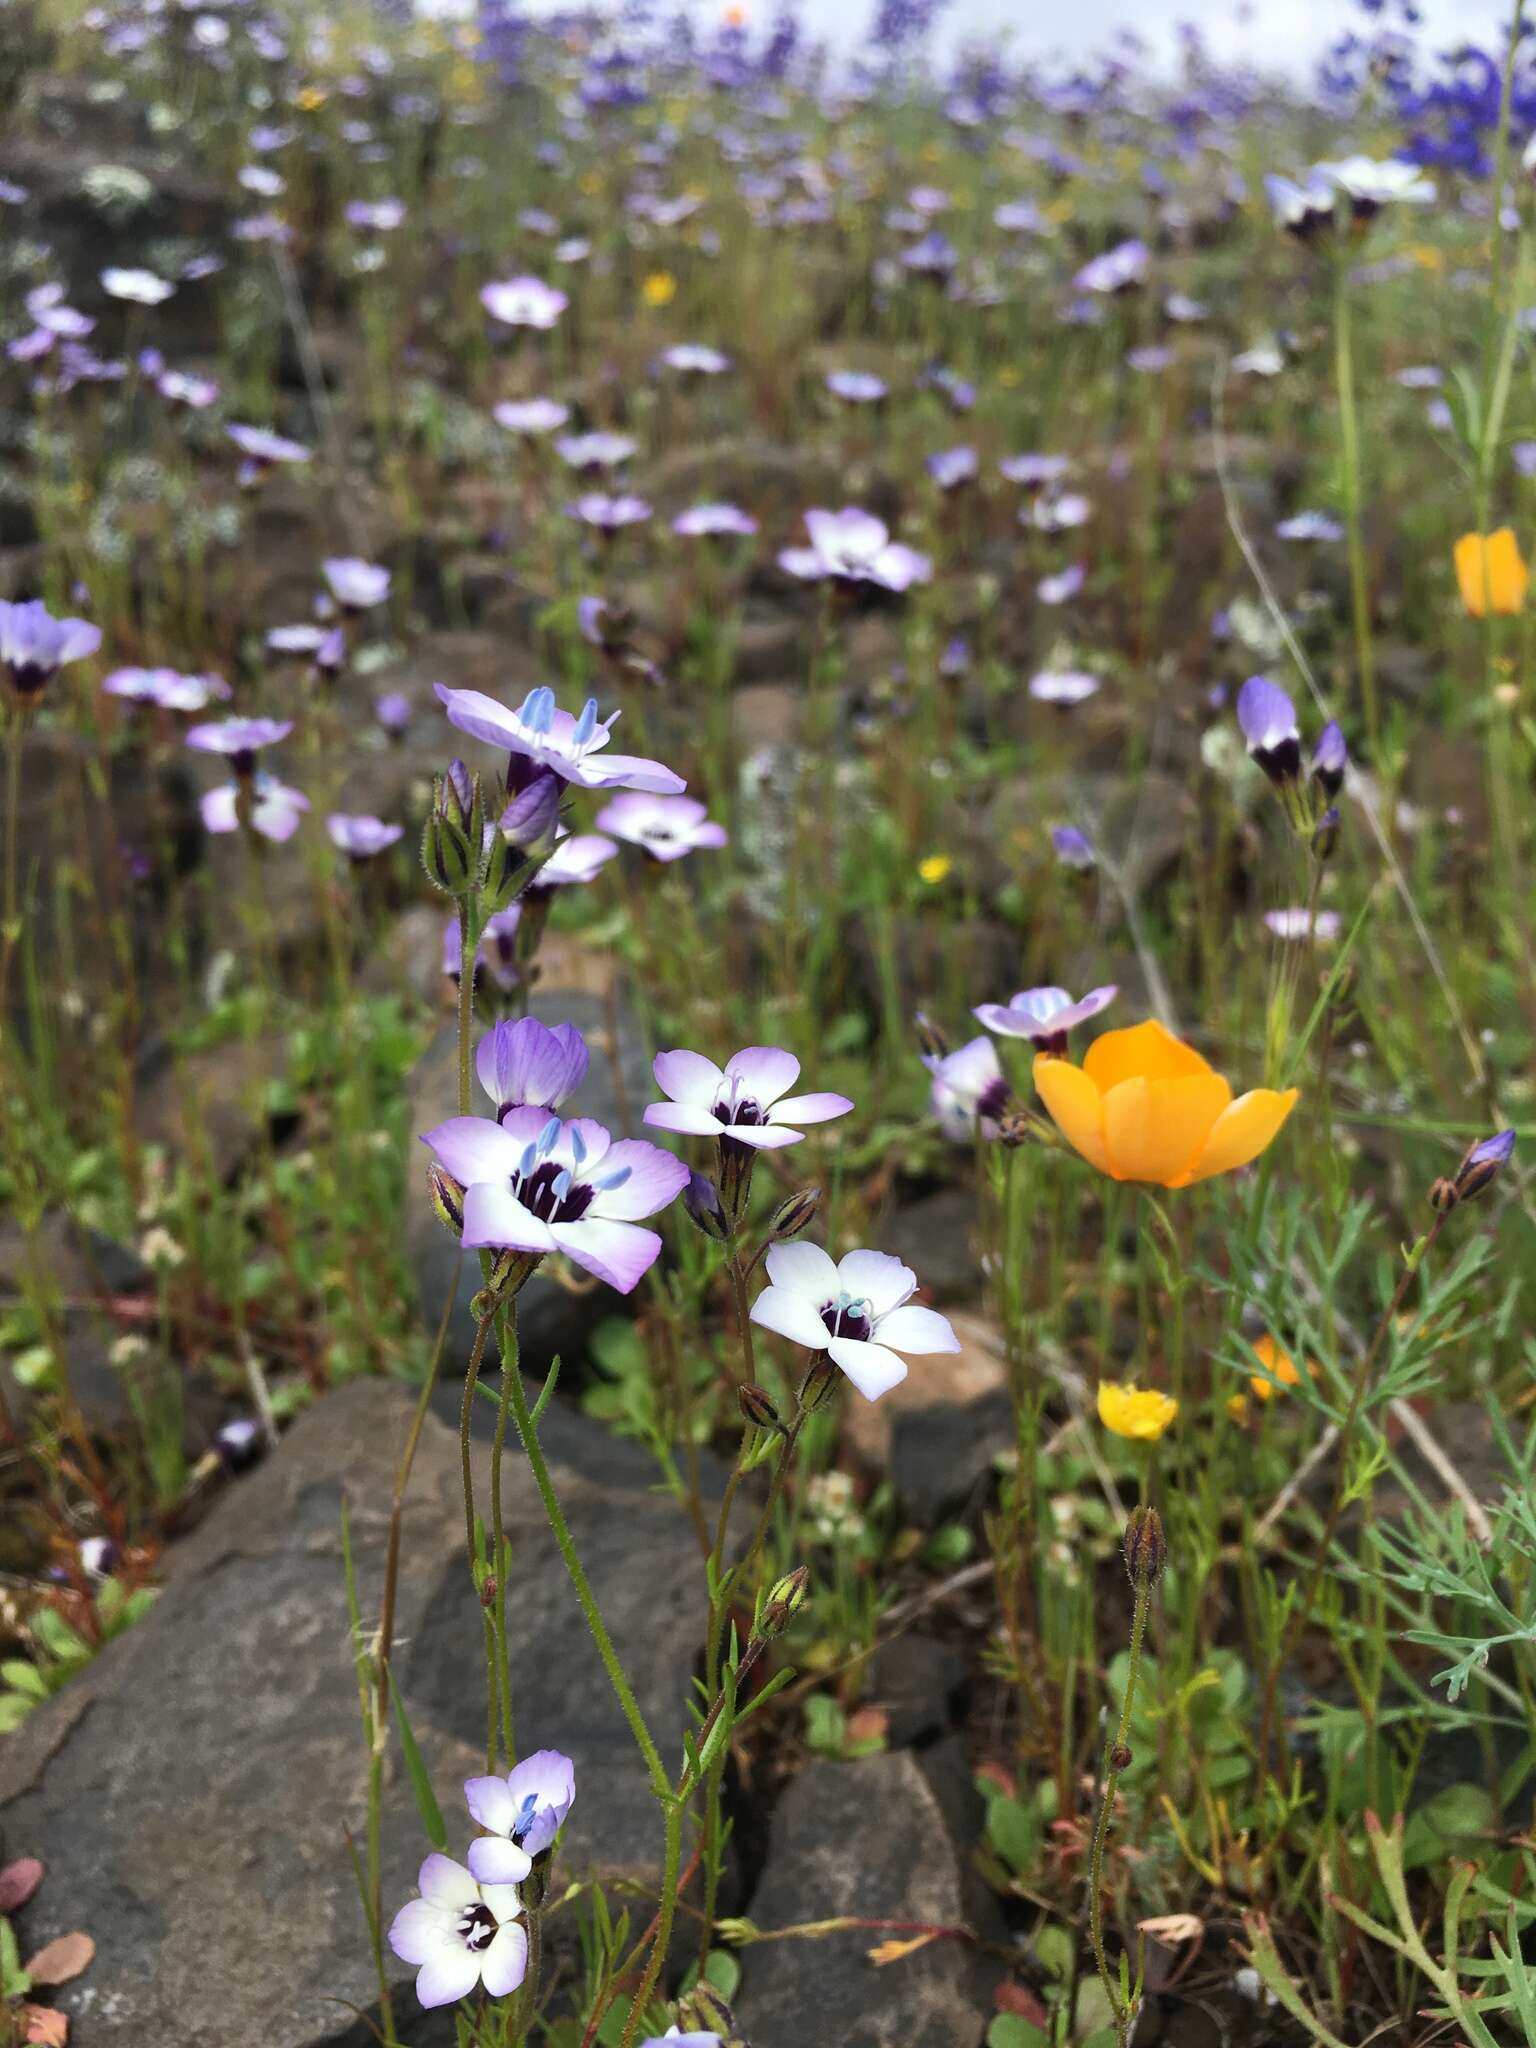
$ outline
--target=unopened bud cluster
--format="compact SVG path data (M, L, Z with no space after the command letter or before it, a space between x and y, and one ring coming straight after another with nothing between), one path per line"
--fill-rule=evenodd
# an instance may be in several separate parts
M1431 1186L1429 1198L1432 1208L1442 1214L1484 1192L1512 1156L1516 1133L1511 1127L1479 1142L1470 1148L1454 1175L1437 1179Z

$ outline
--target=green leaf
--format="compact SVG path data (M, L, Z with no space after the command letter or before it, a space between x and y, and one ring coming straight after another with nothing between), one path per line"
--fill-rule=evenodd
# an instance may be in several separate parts
M994 2019L986 2035L986 2048L1049 2048L1049 2036L1022 2016L1003 2014Z
M1036 1866L1043 1836L1042 1821L1037 1809L1005 1795L999 1795L988 1803L986 1829L988 1841L1016 1876L1025 1876Z
M389 1674L390 1695L403 1756L423 1827L433 1847L440 1852L447 1851L448 1834L424 1764L391 1670Z
M36 1666L22 1659L10 1659L0 1664L0 1678L14 1690L40 1700L49 1696L46 1682Z
M7 1919L0 1917L0 1997L13 1998L23 1996L31 1987L31 1980L21 1966L19 1952L13 1928Z

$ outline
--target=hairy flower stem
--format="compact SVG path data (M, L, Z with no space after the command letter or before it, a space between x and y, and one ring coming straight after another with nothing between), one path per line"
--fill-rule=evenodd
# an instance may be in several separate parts
M462 1486L465 1510L467 1554L477 1597L480 1589L475 1573L476 1555L476 1537L471 1445L471 1422L475 1392L479 1377L486 1340L495 1315L489 1312L479 1320L466 1373L461 1407L460 1436Z
M1100 1979L1111 2007L1119 2048L1127 2048L1138 2010L1138 2000L1123 2004L1119 1986L1110 1971L1104 1941L1103 1866L1116 1790L1124 1766L1115 1764L1116 1757L1125 1753L1153 1584L1144 1579L1137 1584L1131 1631L1127 1677L1117 1732L1104 1751L1102 1796L1093 1838L1089 1870L1090 1908L1090 1939Z
M655 1932L643 1978L629 2009L621 2039L621 2048L633 2048L648 2004L655 1990L670 1943L676 1909L681 1861L681 1839L684 1807L682 1802L669 1797L665 1811L665 1841L663 1879Z
M25 713L13 706L7 714L6 747L6 803L4 873L4 924L0 934L0 1014L3 1014L8 993L12 958L21 927L18 897L18 815L20 804L20 776Z
M473 1026L475 959L478 941L476 897L472 894L459 901L460 939L460 965L458 999L458 1112L462 1117L471 1113L471 1042Z
M1381 769L1379 708L1375 680L1361 510L1361 465L1355 393L1347 261L1339 258L1335 299L1335 364L1349 566L1359 686L1368 739L1374 763Z
M511 1380L520 1377L516 1298L515 1293L500 1307L497 1333L502 1379L493 1446L491 1481L492 1538L491 1565L495 1586L493 1618L497 1689L501 1707L501 1736L506 1767L510 1771L516 1758L506 1631L506 1583L508 1575L505 1547L502 1495L502 1460L510 1409ZM494 1756L489 1767L494 1770Z

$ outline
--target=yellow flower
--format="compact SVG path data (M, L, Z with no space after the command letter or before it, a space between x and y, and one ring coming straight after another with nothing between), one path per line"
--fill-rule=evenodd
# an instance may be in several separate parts
M1511 528L1504 527L1485 537L1475 533L1464 534L1454 545L1454 562L1462 599L1469 613L1475 617L1517 614L1523 609L1530 575Z
M580 190L587 196L594 196L602 192L604 184L603 175L595 170L584 173L578 182Z
M297 95L296 104L303 111L310 112L315 111L324 106L328 96L325 90L316 86L307 86Z
M936 853L925 858L919 863L918 874L923 882L930 885L937 885L943 882L952 871L953 863L951 856Z
M1121 1384L1101 1382L1096 1390L1099 1419L1110 1432L1124 1438L1148 1443L1157 1441L1173 1423L1178 1413L1178 1402L1152 1389L1141 1389L1133 1383Z
M1241 1425L1247 1421L1249 1406L1248 1398L1239 1392L1226 1397L1226 1412L1234 1423Z
M1274 1337L1266 1333L1253 1342L1252 1349L1271 1377L1255 1375L1250 1378L1250 1385L1255 1396L1262 1402L1267 1402L1273 1398L1277 1390L1275 1381L1283 1388L1298 1384L1300 1376L1298 1369L1288 1354L1281 1349Z
M1035 1087L1068 1142L1097 1169L1115 1179L1179 1187L1243 1166L1261 1154L1285 1123L1299 1091L1253 1090L1234 1100L1230 1085L1192 1048L1175 1038L1155 1019L1134 1027L1105 1033L1090 1046L1081 1069L1064 1059L1040 1053L1032 1064Z
M643 282L642 293L645 304L652 308L661 308L670 303L676 293L676 279L668 272L655 272L648 275Z

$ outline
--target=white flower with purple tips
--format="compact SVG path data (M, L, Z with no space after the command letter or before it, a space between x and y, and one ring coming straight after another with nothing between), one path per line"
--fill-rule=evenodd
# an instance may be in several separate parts
M614 798L598 813L595 823L600 829L639 847L660 862L673 862L700 848L717 849L727 844L728 836L723 826L708 819L704 804L690 797L657 795L641 792L626 792Z
M931 1075L930 1109L944 1135L958 1143L972 1142L979 1131L988 1141L998 1136L997 1118L1008 1100L1009 1090L992 1040L982 1034L954 1051L942 1054L924 1054L923 1060Z
M836 579L842 581L873 584L897 593L932 577L930 559L902 543L892 541L885 522L854 506L835 511L814 509L804 515L811 546L782 550L777 560L787 573L804 580Z
M772 1245L765 1258L769 1284L756 1298L750 1320L810 1350L824 1351L868 1400L875 1401L905 1378L909 1369L900 1351L915 1355L958 1352L961 1347L948 1320L933 1310L910 1304L917 1285L916 1275L896 1258L870 1250L854 1250L836 1264L824 1249L798 1240Z
M503 324L547 331L555 326L569 303L565 293L531 276L521 276L514 279L487 284L480 292L481 303L490 316Z
M778 1047L748 1047L732 1056L723 1069L696 1051L676 1049L658 1054L653 1063L654 1077L669 1100L648 1105L644 1113L645 1124L679 1133L735 1140L754 1149L776 1149L802 1141L804 1134L793 1125L825 1122L850 1112L852 1100L831 1091L788 1097L800 1074L800 1063L792 1054Z
M401 1960L419 1966L415 1988L422 2007L429 2009L454 2003L482 1986L493 1997L503 1997L521 1986L527 1967L528 1937L520 1918L522 1906L515 1884L480 1885L466 1868L435 1852L423 1861L417 1879L421 1896L402 1907L387 1930L390 1947Z
M357 861L371 858L397 842L403 834L403 825L387 823L374 816L365 814L330 814L327 819L327 828L330 839L337 849Z
M1005 1037L1026 1039L1041 1051L1064 1052L1069 1032L1101 1013L1115 998L1118 992L1116 985L1103 985L1077 1001L1065 990L1051 985L1016 993L1007 1005L985 1004L976 1007L972 1013L987 1029Z
M472 737L525 758L576 786L593 789L627 787L663 794L680 794L686 786L682 778L661 764L646 758L604 753L618 712L599 720L596 699L588 699L579 717L556 707L553 691L544 685L531 690L515 712L478 691L452 688L440 683L434 687L452 725Z
M571 1759L554 1750L541 1750L521 1760L506 1777L485 1776L468 1779L463 1788L471 1815L488 1833L470 1844L467 1859L471 1873L483 1884L517 1884L530 1874L534 1859L551 1846L575 1799L574 1766Z

